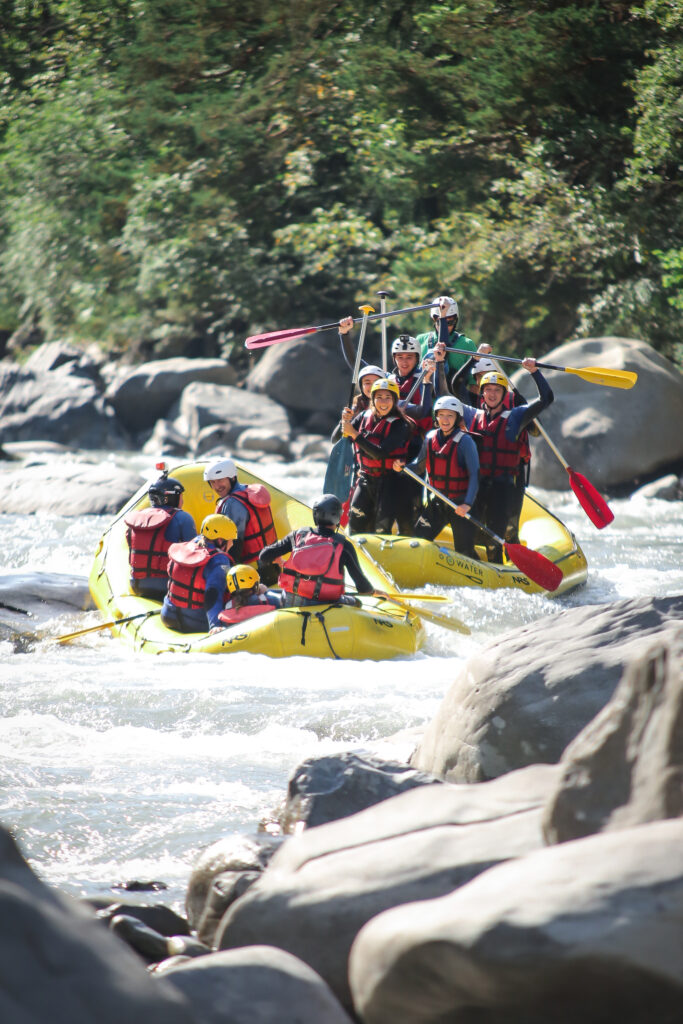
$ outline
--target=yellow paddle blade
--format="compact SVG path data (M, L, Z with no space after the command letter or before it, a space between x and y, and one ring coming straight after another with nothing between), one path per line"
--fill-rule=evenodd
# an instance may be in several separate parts
M574 374L591 383L623 389L631 389L635 384L637 380L637 373L630 371L624 371L612 370L607 368L593 367L576 368L564 367L565 372Z
M404 595L400 595L387 595L387 599L400 606L404 607L418 617L422 618L426 621L444 628L467 635L471 632L468 626L456 618L443 615L417 607L409 601L403 599Z

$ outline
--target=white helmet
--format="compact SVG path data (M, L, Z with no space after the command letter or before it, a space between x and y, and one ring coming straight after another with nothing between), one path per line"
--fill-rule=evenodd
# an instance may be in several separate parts
M458 305L455 299L449 296L441 296L434 299L430 310L431 319L440 319L442 314L440 304L444 301L448 303L446 313L446 317L459 317L459 311Z
M453 396L442 396L434 403L433 410L434 414L443 409L452 411L458 415L462 416L464 411L463 405L460 400Z
M374 365L365 365L360 371L358 375L359 382L363 377L371 374L383 378L387 376L386 371L379 367Z
M405 334L400 334L392 343L391 352L394 356L398 353L414 353L421 356L421 348L415 337Z
M487 358L479 358L473 366L472 369L472 373L475 374L496 371L497 367L491 359Z
M229 458L224 458L218 460L210 465L204 470L203 479L208 482L215 480L229 478L237 478L237 470L234 461Z

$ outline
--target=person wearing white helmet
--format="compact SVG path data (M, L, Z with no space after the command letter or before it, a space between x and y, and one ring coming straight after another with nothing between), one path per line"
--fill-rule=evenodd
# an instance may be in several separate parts
M207 465L202 475L216 495L216 512L228 516L237 526L237 537L234 547L234 558L242 563L255 564L262 549L277 539L272 515L269 492L263 484L242 484L238 482L236 465L230 457L223 457ZM265 583L269 584L275 580L267 579Z
M414 518L413 509L414 482L407 478L397 478L392 469L394 459L402 457L409 458L419 446L414 422L399 405L399 386L394 377L378 380L372 385L370 409L354 416L352 409L347 407L342 411L343 433L353 440L359 467L358 476L350 500L348 529L350 533L367 532L391 533L395 521L403 534L411 530Z
M459 310L457 301L453 297L445 295L436 297L431 305L430 314L433 326L431 330L418 335L417 338L423 357L439 343L449 347L456 347L466 349L473 352L478 351L475 342L464 334L458 332ZM449 381L454 373L462 367L467 360L469 356L448 351L446 361L446 374Z
M427 504L421 509L413 531L416 537L434 540L446 525L450 526L456 551L467 557L476 557L474 545L477 530L466 517L476 499L479 475L479 458L474 440L464 429L462 402L452 396L441 396L434 404L435 428L426 435L420 452L409 468L420 476L426 471L428 483L456 505L455 510L432 493L428 493ZM396 460L393 468L400 473L406 464L403 460Z

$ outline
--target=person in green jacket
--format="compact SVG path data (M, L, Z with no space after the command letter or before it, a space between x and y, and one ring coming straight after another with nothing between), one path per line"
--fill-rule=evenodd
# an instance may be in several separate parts
M455 299L449 296L440 296L435 299L430 309L430 314L433 324L433 330L418 335L416 340L421 345L422 358L440 342L444 342L447 347L458 347L473 352L477 352L477 347L474 341L457 330L459 314L458 304ZM460 353L447 352L446 374L449 385L453 375L462 367L469 357Z

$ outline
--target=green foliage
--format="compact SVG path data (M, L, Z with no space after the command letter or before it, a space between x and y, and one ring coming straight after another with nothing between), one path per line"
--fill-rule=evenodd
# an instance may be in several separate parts
M541 352L575 335L594 331L639 334L670 355L680 332L682 232L680 170L683 159L683 0L648 0L638 7L615 0L468 0L467 4L396 0L283 3L279 0L109 0L18 0L0 5L0 329L10 329L31 312L50 337L69 335L144 352L169 350L169 336L185 352L228 350L252 330L340 316L389 286L402 304L418 304L443 291L455 292L461 304L463 330L504 350ZM400 326L422 330L425 318L415 317Z

